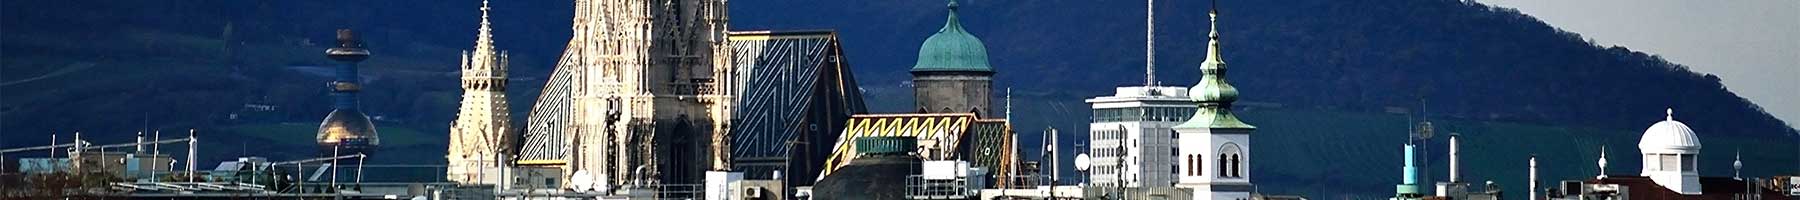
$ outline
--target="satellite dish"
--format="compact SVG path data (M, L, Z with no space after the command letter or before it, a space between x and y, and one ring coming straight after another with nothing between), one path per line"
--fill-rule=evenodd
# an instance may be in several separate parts
M571 188L579 191L583 191L588 190L592 188L593 180L594 177L586 170L578 170L571 176L572 180L568 180L571 182Z
M1090 167L1091 163L1091 159L1088 154L1083 153L1076 156L1074 163L1077 170L1086 171Z

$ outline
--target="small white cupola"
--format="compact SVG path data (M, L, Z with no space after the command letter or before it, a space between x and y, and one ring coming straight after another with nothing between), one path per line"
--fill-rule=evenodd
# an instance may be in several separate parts
M1673 119L1673 108L1667 110L1665 120L1655 123L1645 131L1638 145L1643 159L1642 175L1651 179L1656 183L1684 195L1696 195L1701 194L1701 189L1696 168L1696 162L1701 146L1695 133L1685 124Z

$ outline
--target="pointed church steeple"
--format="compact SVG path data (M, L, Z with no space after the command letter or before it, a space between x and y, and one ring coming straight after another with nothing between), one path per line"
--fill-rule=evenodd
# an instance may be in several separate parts
M1231 104L1237 99L1237 90L1226 82L1225 72L1226 66L1223 60L1216 20L1218 15L1216 7L1210 13L1214 27L1209 35L1208 51L1205 60L1201 63L1201 79L1187 92L1196 105L1196 111L1190 119L1172 127L1177 135L1177 155L1188 159L1177 167L1191 172L1180 177L1176 187L1194 189L1193 199L1251 199L1251 190L1212 190L1223 187L1238 188L1252 188L1253 161L1255 161L1251 137L1256 127L1240 121L1231 111Z
M512 155L514 127L510 121L510 104L506 97L508 61L506 53L495 49L493 43L488 1L484 0L480 8L482 15L473 49L463 52L460 75L463 91L458 113L450 128L449 147L446 156L448 166L445 171L447 180L460 183L500 184L504 182L503 168Z
M1221 43L1217 20L1218 14L1216 1L1214 1L1213 8L1209 12L1209 16L1212 27L1209 33L1208 51L1205 59L1201 65L1201 80L1189 92L1189 96L1200 104L1194 116L1177 127L1254 129L1255 127L1241 121L1231 113L1231 104L1237 99L1238 91L1226 81L1225 75L1227 67L1222 55Z
M489 18L489 11L492 9L490 8L487 0L483 0L480 9L481 13L482 13L474 50L476 55L492 55L494 50Z

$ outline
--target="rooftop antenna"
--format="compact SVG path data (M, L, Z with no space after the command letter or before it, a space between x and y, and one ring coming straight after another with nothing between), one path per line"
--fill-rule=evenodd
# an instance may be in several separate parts
M186 165L187 171L187 182L195 182L195 178L197 175L197 164L196 166L197 161L196 152L197 144L197 140L195 137L195 129L190 129L188 140L188 146L187 157L188 157Z
M1011 92L1012 94L1012 89L1011 87L1007 87L1006 92L1006 97L1005 102L1006 104L1004 116L1006 120L1010 123L1012 118L1011 116L1012 112L1012 99Z
M1146 39L1145 44L1146 60L1145 64L1146 72L1146 86L1157 86L1155 71L1154 29L1154 0L1147 0L1146 29Z

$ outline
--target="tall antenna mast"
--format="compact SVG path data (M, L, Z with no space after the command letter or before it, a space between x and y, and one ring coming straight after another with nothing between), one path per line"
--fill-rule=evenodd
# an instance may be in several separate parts
M1012 89L1011 87L1007 87L1006 92L1005 107L1005 111L1004 115L1005 119L1009 121L1009 123L1010 123L1012 111L1012 101L1011 95Z
M1154 38L1154 0L1147 0L1146 29L1146 42L1145 40L1146 60L1145 64L1146 70L1146 81L1145 86L1155 86L1157 85L1155 73L1155 61Z

